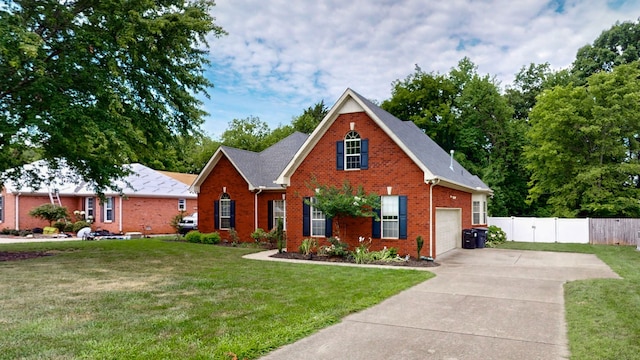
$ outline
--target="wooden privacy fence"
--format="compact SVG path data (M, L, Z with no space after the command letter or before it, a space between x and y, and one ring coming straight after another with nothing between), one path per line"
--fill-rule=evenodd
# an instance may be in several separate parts
M640 236L640 219L632 218L595 218L590 219L589 228L589 238L591 244L606 244L629 245L633 245L640 244L639 240Z
M594 218L576 219L554 218L514 217L489 217L488 224L500 227L507 235L507 239L512 241L535 242L580 243L601 244L636 245L640 246L640 219Z

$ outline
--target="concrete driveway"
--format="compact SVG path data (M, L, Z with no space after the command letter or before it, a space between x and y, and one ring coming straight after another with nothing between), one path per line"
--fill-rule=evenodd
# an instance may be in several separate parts
M611 269L594 255L583 254L487 249L464 250L457 249L439 257L440 267L428 269L438 275L371 308L347 317L340 323L322 330L311 336L276 350L263 359L449 359L564 359L569 357L564 312L563 284L568 281L593 278L620 278Z

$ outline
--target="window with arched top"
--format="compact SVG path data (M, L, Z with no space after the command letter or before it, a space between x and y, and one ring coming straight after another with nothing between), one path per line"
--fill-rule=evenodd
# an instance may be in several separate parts
M336 166L337 170L359 170L368 169L368 139L362 139L359 133L353 130L352 130L347 133L343 139L336 142Z
M235 201L231 199L230 195L227 193L223 193L220 197L220 199L215 201L214 206L215 229L227 230L235 227Z
M345 155L345 167L347 170L352 169L360 169L361 161L361 138L359 133L355 131L351 131L346 134L344 141Z

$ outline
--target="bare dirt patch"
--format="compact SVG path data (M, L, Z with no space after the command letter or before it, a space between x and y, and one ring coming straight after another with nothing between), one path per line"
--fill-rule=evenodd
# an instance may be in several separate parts
M50 252L42 251L22 251L18 252L0 251L0 261L12 261L23 260L42 257L49 256L53 256L54 254Z

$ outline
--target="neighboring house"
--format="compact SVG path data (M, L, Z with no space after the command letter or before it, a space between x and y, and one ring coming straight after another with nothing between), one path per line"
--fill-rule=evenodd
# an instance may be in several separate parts
M121 194L108 189L105 193L106 200L102 203L88 183L73 179L68 170L62 170L57 178L53 183L34 189L27 186L19 186L10 181L6 183L0 196L0 227L14 229L28 229L47 226L48 222L31 217L29 213L32 209L46 203L53 203L65 206L72 217L75 210L83 211L86 218L93 220L92 226L94 230L107 230L115 233L134 232L141 232L145 234L163 234L176 232L170 224L173 217L183 211L190 213L197 211L197 195L189 191L189 185L140 164L135 163L128 165L133 173L115 184L123 189ZM40 171L44 179L49 171L41 161L24 166Z
M258 227L268 231L276 226L278 218L285 218L286 204L285 188L274 182L278 176L308 137L308 135L297 132L259 153L224 146L220 146L193 183L192 188L198 195L198 228L203 233L218 231L224 239L232 239L228 231L234 228L240 239L244 241L252 240L250 236Z
M412 122L399 120L352 90L348 88L310 136L297 133L261 153L256 153L222 146L214 155L194 183L193 188L199 195L198 200L200 228L203 232L219 231L223 232L235 227L241 240L248 241L251 233L257 228L270 229L276 217L284 216L287 233L287 247L292 251L296 251L304 238L315 237L324 245L335 228L333 222L304 201L313 199L314 191L308 187L313 178L320 184L340 187L346 179L355 187L362 185L367 193L375 192L381 196L380 222L369 218L347 219L340 224L340 238L350 244L351 249L358 245L358 237L372 238L372 249L380 249L385 246L398 248L400 254L416 255L416 236L423 236L424 242L423 255L434 257L461 245L461 229L487 225L487 196L492 195L492 190L477 177L468 172Z

